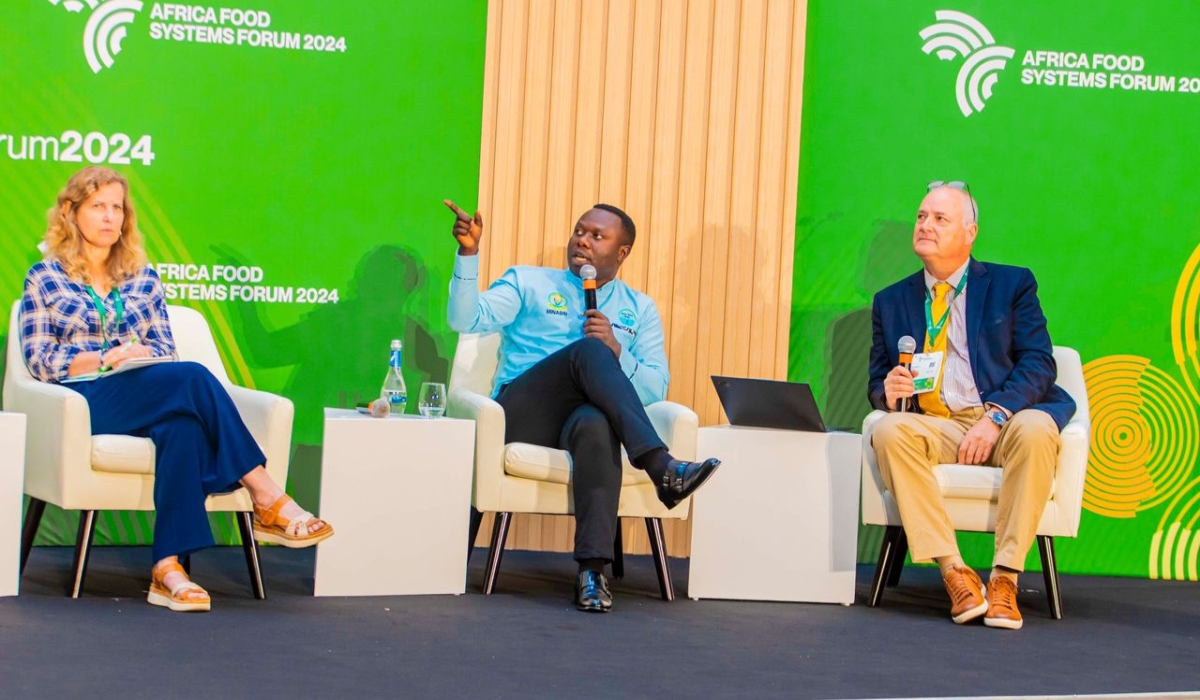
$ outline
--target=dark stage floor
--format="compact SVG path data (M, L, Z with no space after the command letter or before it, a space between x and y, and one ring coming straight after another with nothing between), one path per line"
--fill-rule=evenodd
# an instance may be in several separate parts
M516 552L506 554L497 594L376 598L311 598L313 552L263 549L269 600L252 599L240 548L217 548L194 557L193 575L214 594L213 613L183 615L145 604L150 551L140 548L98 548L94 553L84 598L73 600L63 597L71 556L69 549L37 548L30 559L19 597L0 599L0 698L456 698L838 698L1103 694L1200 690L1200 587L1193 583L1069 576L1062 578L1065 620L1049 620L1040 574L1024 577L1020 599L1027 624L1017 632L951 624L946 613L946 598L934 569L910 568L879 609L862 605L873 567L859 568L859 604L850 606L687 600L687 561L672 560L680 600L669 604L658 598L652 563L646 557L627 558L627 578L615 583L616 608L609 616L577 613L569 603L574 566L568 555ZM475 550L468 590L480 590L484 551Z

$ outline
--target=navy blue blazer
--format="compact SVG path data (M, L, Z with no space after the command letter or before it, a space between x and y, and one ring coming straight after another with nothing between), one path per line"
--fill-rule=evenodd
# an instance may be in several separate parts
M967 293L966 328L970 362L976 386L984 403L994 403L1014 413L1029 408L1046 411L1061 430L1074 414L1076 406L1069 394L1055 383L1057 372L1045 318L1037 296L1037 284L1031 271L1027 268L980 262L972 258L969 265ZM895 409L885 405L884 378L899 363L898 340L906 334L918 340L918 353L923 351L926 324L924 308L926 291L923 270L882 290L875 295L872 309L873 341L870 358L868 393L871 406L885 410Z

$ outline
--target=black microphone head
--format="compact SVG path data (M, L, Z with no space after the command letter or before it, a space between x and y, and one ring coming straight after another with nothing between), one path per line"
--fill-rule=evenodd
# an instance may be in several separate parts
M912 336L906 335L899 339L898 344L898 349L901 354L910 354L914 352L916 348L916 341Z
M590 264L586 264L580 267L580 277L584 280L595 280L597 276L597 271L595 267Z

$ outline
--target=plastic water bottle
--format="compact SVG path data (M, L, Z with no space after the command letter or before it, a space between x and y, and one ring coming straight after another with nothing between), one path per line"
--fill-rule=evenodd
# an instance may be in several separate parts
M399 415L405 413L407 397L406 385L402 373L402 344L399 338L391 341L389 368L382 387L381 397L389 402L391 413Z

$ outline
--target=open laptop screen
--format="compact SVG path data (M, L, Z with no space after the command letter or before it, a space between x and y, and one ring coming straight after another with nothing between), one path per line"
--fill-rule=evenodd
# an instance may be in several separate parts
M813 432L826 432L826 427L822 419L810 386L806 384L762 379L713 376L712 380L722 405L732 425L797 430Z

